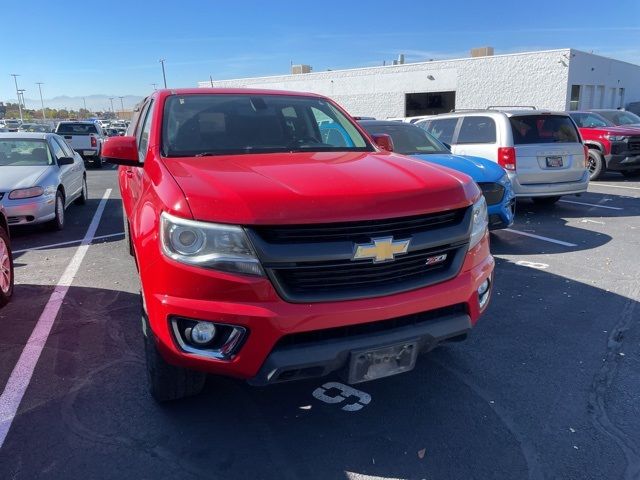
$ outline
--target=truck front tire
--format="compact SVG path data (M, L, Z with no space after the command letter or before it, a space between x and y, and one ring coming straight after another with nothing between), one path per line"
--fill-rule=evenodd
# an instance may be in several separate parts
M206 379L205 373L195 371L174 366L166 362L159 352L154 334L150 328L147 316L143 313L143 320L145 327L145 333L144 338L147 375L149 390L154 399L160 403L172 401L199 394L203 390Z
M604 158L602 154L598 151L594 149L589 149L588 154L588 171L589 169L590 180L597 180L604 174L606 170L606 166Z

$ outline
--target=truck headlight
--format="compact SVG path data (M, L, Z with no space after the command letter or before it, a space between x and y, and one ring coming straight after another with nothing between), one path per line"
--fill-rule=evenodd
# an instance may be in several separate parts
M262 268L242 228L238 226L200 222L179 218L163 212L161 216L160 234L163 253L174 260L185 264L229 272L264 276Z
M488 226L488 214L486 201L483 195L473 204L472 223L472 229L469 246L470 250L479 243L487 230Z
M15 200L16 199L24 199L38 197L44 195L44 189L38 186L36 187L18 189L11 191L9 195L9 199Z
M621 135L616 135L606 134L605 137L606 138L611 141L623 141L627 139L627 136Z

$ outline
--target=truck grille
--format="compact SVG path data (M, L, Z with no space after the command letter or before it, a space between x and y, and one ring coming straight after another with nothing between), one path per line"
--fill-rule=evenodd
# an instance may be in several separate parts
M632 137L634 138L630 138L628 145L628 150L631 151L636 152L640 151L640 138Z
M259 227L246 229L267 273L281 297L290 302L299 303L346 300L387 295L419 288L448 280L456 276L461 269L467 249L471 216L470 207L438 214L372 221L318 225ZM389 261L376 263L369 259L353 261L352 257L357 243L368 242L379 237L392 237L396 239L411 239L408 252ZM427 260L436 258L440 260L432 263Z
M486 201L488 205L492 205L497 204L501 202L504 195L504 187L498 183L490 182L485 183L480 183L478 184L482 191Z
M254 231L267 242L280 244L287 243L309 243L343 241L357 242L364 241L377 237L392 236L396 238L406 238L416 233L459 223L464 215L466 208L441 213L394 219L363 221L343 223L320 224L289 226L255 227Z

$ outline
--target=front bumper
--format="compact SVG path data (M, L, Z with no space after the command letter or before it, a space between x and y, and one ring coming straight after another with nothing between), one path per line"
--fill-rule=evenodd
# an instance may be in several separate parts
M1 203L5 208L8 223L10 226L42 223L51 220L55 217L55 196L51 195L19 200L13 200L9 199L7 194L3 199Z
M618 171L635 170L640 169L640 154L636 154L634 155L627 152L619 154L610 154L605 156L606 163L607 165L607 169Z
M141 270L144 299L151 327L157 339L159 349L166 361L179 366L221 375L250 379L255 383L265 383L264 362L275 362L282 368L304 352L305 348L289 359L283 360L282 353L272 358L276 346L282 338L293 334L315 332L374 323L424 312L431 312L456 305L462 308L455 321L450 321L447 315L432 319L427 330L414 330L413 337L420 337L425 350L429 349L443 339L463 334L476 323L481 313L477 291L481 283L492 275L495 260L489 254L488 233L478 245L468 252L460 273L451 280L419 289L381 297L342 301L307 303L287 303L280 298L268 279L227 274L178 264L164 257L159 257ZM173 316L240 326L248 330L248 336L238 353L230 360L221 360L190 353L181 349L170 326L170 320ZM340 367L346 346L342 341L334 344L322 343L335 358L327 363L323 373ZM383 337L372 336L364 342L387 342ZM384 333L392 340L403 332L395 333L390 330Z
M462 311L456 312L455 308L445 309L441 312L435 311L435 315L425 314L422 322L420 314L412 316L413 324L375 333L358 335L326 341L304 342L298 345L277 347L272 351L256 376L247 381L251 384L257 386L316 377L324 376L336 371L340 372L345 376L352 352L373 349L408 342L415 342L420 353L426 353L448 339L465 335L472 329L471 317Z
M517 174L509 172L509 174L516 197L540 197L559 196L572 194L583 193L587 191L589 183L589 174L586 168L580 180L573 182L552 183L538 184L521 184L518 180Z

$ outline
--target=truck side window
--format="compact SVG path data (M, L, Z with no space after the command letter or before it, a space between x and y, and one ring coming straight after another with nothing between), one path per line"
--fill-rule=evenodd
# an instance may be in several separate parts
M463 118L459 134L455 144L490 144L496 142L496 126L494 120L489 117L479 116L472 116Z
M139 158L140 161L143 162L146 155L148 145L151 122L153 115L153 101L151 101L148 106L145 113L144 111L143 114L147 114L140 129L138 133L137 138Z
M430 133L437 139L441 142L452 144L453 137L458 120L458 118L449 118L447 119L432 120L428 128L429 133Z

